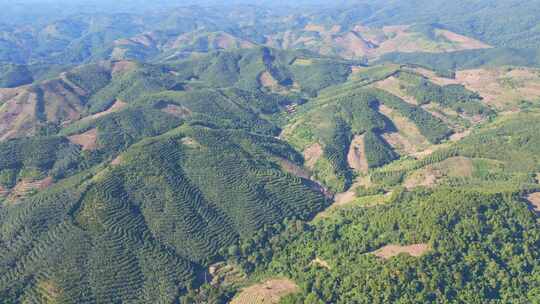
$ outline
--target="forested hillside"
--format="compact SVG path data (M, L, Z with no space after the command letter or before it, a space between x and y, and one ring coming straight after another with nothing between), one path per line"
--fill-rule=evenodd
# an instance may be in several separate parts
M540 303L540 106L539 1L366 1L362 0L285 2L281 1L160 1L60 3L25 0L3 5L0 15L0 304L31 303L277 303Z

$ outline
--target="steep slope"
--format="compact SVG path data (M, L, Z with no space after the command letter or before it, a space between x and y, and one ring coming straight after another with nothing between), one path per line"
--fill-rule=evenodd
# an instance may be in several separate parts
M282 51L265 47L258 47L253 49L224 52L215 52L202 57L183 61L172 65L178 76L184 79L189 80L195 85L221 87L235 86L246 90L263 89L267 91L273 91L273 85L260 79L264 76L277 86L282 87L282 91L292 93L300 91L311 96L316 95L318 91L326 87L346 81L355 62L320 56L312 53L304 52Z
M474 39L432 26L427 25L423 26L417 25L409 26L405 25L387 26L380 28L364 26L360 24L348 27L343 27L338 23L330 25L309 23L305 28L298 30L288 30L284 32L274 33L266 37L266 44L275 48L288 49L307 49L317 53L351 59L375 59L385 54L396 52L407 53L417 52L440 53L490 48L490 46Z
M0 287L2 298L11 301L36 300L48 298L67 303L84 303L122 301L130 302L171 301L192 284L198 285L204 272L201 267L210 261L224 248L238 239L251 236L264 226L280 222L285 218L306 219L326 205L324 197L307 181L281 171L277 160L284 159L299 164L301 157L285 144L275 139L237 131L223 131L197 127L182 127L159 137L149 138L137 144L122 155L121 160L112 165L101 165L73 178L61 182L50 189L17 205L5 207L0 210L2 221L2 243L8 245L1 248L3 278Z
M323 157L319 157L312 167L315 178L319 180L335 191L341 192L346 189L352 184L353 176L351 169L356 167L355 158L365 158L370 168L378 167L388 163L398 158L397 154L389 143L385 134L395 134L399 131L389 115L393 111L406 123L407 127L414 128L415 136L422 136L423 140L435 145L448 138L453 133L447 124L418 105L409 104L400 98L381 90L369 88L369 85L399 73L400 69L382 73L376 67L354 73L352 80L342 85L335 86L322 91L317 99L310 102L295 115L284 129L281 138L287 140L300 151L304 151L316 145L320 145L323 151ZM357 151L351 154L350 146L354 136L363 135L363 152ZM443 101L437 96L433 96L434 100ZM460 99L449 98L455 103ZM421 92L428 94L422 87ZM400 128L405 124L400 123Z

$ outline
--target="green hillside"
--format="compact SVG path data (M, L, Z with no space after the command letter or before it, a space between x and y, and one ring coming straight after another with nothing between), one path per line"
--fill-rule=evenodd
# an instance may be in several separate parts
M411 1L239 1L187 0L179 4L168 1L65 2L23 0L3 5L0 16L0 304L105 303L237 304L410 303L540 304L540 33L539 0Z
M280 171L279 159L286 159L300 165L301 159L290 147L274 139L238 131L224 131L185 126L160 136L146 139L121 154L119 164L99 165L71 178L60 182L48 190L9 208L1 208L2 228L2 243L12 245L2 246L3 276L1 288L2 299L13 302L47 300L76 303L111 302L119 301L144 302L150 299L169 301L184 289L197 283L204 271L202 267L217 257L218 251L238 239L250 237L264 226L279 223L285 218L307 219L326 205L324 197L307 181Z
M394 165L374 171L371 175L372 184L369 189L357 190L357 199L348 206L335 209L328 217L310 222L291 222L281 228L281 237L259 243L241 243L241 248L247 248L229 259L234 260L252 260L256 257L263 259L251 265L243 266L256 276L291 277L300 287L300 292L282 299L281 303L345 303L400 302L415 303L435 301L493 303L519 301L534 302L538 295L538 249L539 240L537 215L531 211L523 197L540 189L536 177L540 163L537 158L538 140L538 114L524 114L490 124L465 140L422 160ZM412 189L405 189L400 182L431 166L445 171L436 186L418 186ZM462 175L463 164L447 167L441 165L457 158L472 159L471 175ZM390 183L393 173L399 173L401 181ZM381 204L381 193L391 193ZM391 167L401 167L398 171Z

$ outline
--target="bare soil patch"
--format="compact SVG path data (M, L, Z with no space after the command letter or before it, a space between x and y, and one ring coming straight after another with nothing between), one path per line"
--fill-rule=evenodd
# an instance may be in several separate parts
M97 149L98 146L97 141L98 133L96 128L94 128L87 131L85 132L80 134L69 136L68 139L73 143L82 146L82 150L86 151L87 150L93 150Z
M449 139L450 141L455 142L459 141L466 137L470 135L472 131L470 130L465 130L465 131L452 134Z
M26 197L34 191L44 190L54 184L54 180L51 176L40 180L32 180L24 179L18 182L12 190L8 191L9 195L8 200L12 202L18 201Z
M284 171L291 174L304 179L310 179L311 174L307 171L301 167L290 161L286 159L280 159L279 162L281 166Z
M459 44L459 48L462 50L481 49L491 48L491 46L480 41L475 39L458 34L447 30L437 29L436 33L444 37L452 42Z
M349 150L347 157L348 163L350 167L359 172L364 173L368 173L369 167L366 156L365 152L364 135L355 135L350 145Z
M90 121L91 121L109 114L114 113L119 111L127 106L127 103L124 102L120 100L116 100L107 110L85 117L79 121L83 122Z
M198 142L194 139L190 137L184 137L181 139L181 143L185 145L193 148L197 148L201 146L199 142Z
M231 304L277 304L282 297L299 291L299 287L292 281L288 279L272 279L265 282L254 285L244 289L231 301Z
M172 104L168 104L163 108L160 110L164 112L175 116L181 118L185 118L191 115L192 111L185 107L177 105Z
M219 285L222 286L226 286L244 281L246 278L246 274L237 266L225 263L226 262L219 262L214 264L210 265L208 271L212 278L211 285L215 286Z
M387 142L395 148L400 154L413 155L422 150L424 150L431 146L429 142L421 133L416 125L405 117L387 106L381 104L379 107L379 112L390 120L397 129L397 132L388 132L382 135L387 141Z
M0 108L0 140L5 140L11 138L22 136L31 135L33 131L36 119L35 110L37 103L37 95L25 89L21 89L10 99L6 101Z
M125 60L121 60L112 63L112 74L115 75L119 75L134 70L137 66L138 65L134 62Z
M436 185L439 180L445 177L468 177L472 176L473 170L473 162L469 158L461 157L453 157L439 163L427 166L413 173L405 179L404 186L408 189L412 189L420 186L427 187L432 187Z
M375 46L369 42L365 41L361 36L354 32L349 32L334 39L334 45L338 46L342 50L340 55L346 58L353 58L363 56L373 51L371 51Z
M317 161L321 158L323 154L323 150L322 146L318 143L316 143L304 149L303 155L305 160L305 164L307 168L313 169Z
M530 193L526 198L527 200L530 204L531 209L538 215L540 215L540 192Z
M426 253L426 252L430 250L430 246L427 244L415 244L406 246L396 245L387 245L379 249L372 253L374 255L380 258L385 259L389 259L400 254L407 254L414 257L419 257Z
M312 262L312 264L314 264L327 269L330 270L331 268L331 267L328 263L328 262L319 257L316 257Z
M116 158L111 161L111 165L116 166L120 165L123 161L123 159L122 155L118 155Z
M477 69L465 70L456 72L456 81L471 90L479 93L483 97L484 102L497 108L506 110L515 108L517 102L524 100L535 100L540 98L540 75L536 69L520 68L492 68L490 69Z
M392 76L380 81L373 83L373 87L381 89L386 91L402 99L406 102L413 105L418 105L418 101L413 97L406 94L401 88L400 80L397 78Z
M262 86L269 88L275 88L279 86L279 84L278 83L268 71L265 71L261 73L259 77L259 81Z

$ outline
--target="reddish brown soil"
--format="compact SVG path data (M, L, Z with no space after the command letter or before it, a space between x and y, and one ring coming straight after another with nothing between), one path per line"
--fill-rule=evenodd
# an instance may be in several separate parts
M387 245L372 253L376 256L383 259L389 259L400 254L406 254L410 255L414 257L419 257L426 253L426 252L430 250L430 246L426 244L415 244L406 246L394 245Z
M123 159L122 155L117 156L114 160L111 161L111 165L116 166L121 164L123 160Z
M268 71L264 71L259 77L259 83L263 86L269 88L274 88L278 86L279 85L278 83L272 76Z
M120 100L116 100L112 106L111 106L106 110L86 117L80 120L81 121L91 121L109 114L114 113L119 111L127 106L127 103L124 102Z
M137 67L137 63L130 61L123 60L119 61L113 62L112 67L112 74L115 75L119 75L133 70Z
M314 264L327 269L330 270L331 268L327 261L324 260L318 257L317 257L311 262Z
M254 285L244 289L229 303L234 304L277 304L282 297L299 291L299 287L292 281L288 279L272 279L265 282Z
M447 39L451 41L460 45L460 49L464 50L467 49L482 49L491 48L491 46L482 42L469 37L464 36L447 30L438 30L437 33L443 36Z
M280 159L279 162L283 170L288 173L305 179L310 179L311 174L307 171L299 166L286 159Z
M48 177L41 180L22 180L17 183L14 188L9 191L9 195L8 200L12 202L16 202L28 196L31 191L36 190L43 190L53 185L54 181L52 177Z
M351 143L347 157L348 162L350 167L359 172L363 173L367 173L369 169L369 166L366 158L364 140L364 135L356 135L353 139Z
M191 115L193 113L189 109L185 107L172 104L167 104L167 106L161 110L166 113L171 114L180 118L185 118Z
M311 169L315 168L313 167L323 154L323 150L321 145L317 143L315 143L304 150L303 155L304 155L305 163L306 167Z
M73 143L82 146L82 150L93 150L97 149L98 145L97 144L97 138L98 134L97 129L94 128L81 134L73 135L68 137L69 140Z
M536 213L539 214L540 214L540 192L535 192L537 193L532 193L527 196L527 200L531 205L532 210Z

